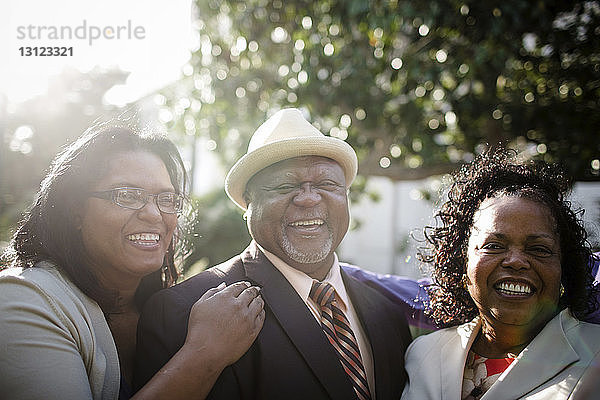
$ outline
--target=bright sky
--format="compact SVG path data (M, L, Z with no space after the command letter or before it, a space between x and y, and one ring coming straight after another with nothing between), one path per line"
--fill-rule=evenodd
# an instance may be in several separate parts
M131 73L124 87L115 87L106 97L112 104L125 104L180 78L182 66L189 60L189 51L195 46L191 28L191 0L173 0L169 1L147 0L1 0L0 5L0 92L7 96L9 102L19 102L46 91L49 76L56 75L69 66L85 72L96 66L109 67L117 66ZM72 47L73 56L58 57L22 56L19 47ZM68 39L69 29L73 37Z

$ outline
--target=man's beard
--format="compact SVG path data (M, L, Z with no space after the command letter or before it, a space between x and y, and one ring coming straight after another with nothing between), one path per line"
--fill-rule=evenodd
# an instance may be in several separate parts
M305 264L314 264L323 261L331 253L333 244L333 234L330 228L328 226L328 238L321 244L320 248L315 251L305 252L295 248L287 236L284 229L282 229L283 234L282 243L282 247L284 251L290 259L298 263Z

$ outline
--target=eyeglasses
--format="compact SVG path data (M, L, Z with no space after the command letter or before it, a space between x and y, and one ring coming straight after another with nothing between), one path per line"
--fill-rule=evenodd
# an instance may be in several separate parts
M164 213L173 214L180 212L183 208L184 202L184 197L180 194L172 192L164 192L157 194L151 194L140 188L122 187L104 191L90 192L89 196L109 200L121 207L136 210L142 209L147 204L152 196L159 210Z

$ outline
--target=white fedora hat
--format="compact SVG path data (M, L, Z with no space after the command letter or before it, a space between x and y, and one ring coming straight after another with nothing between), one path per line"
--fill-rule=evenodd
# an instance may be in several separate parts
M247 153L238 160L228 173L225 180L225 191L232 201L242 209L246 209L247 205L243 197L248 181L259 171L282 160L302 156L321 156L335 160L344 171L346 182L346 188L350 186L357 174L358 164L356 153L350 145L342 140L325 135L308 122L299 110L294 108L288 108L279 111L262 124L255 132L250 141Z

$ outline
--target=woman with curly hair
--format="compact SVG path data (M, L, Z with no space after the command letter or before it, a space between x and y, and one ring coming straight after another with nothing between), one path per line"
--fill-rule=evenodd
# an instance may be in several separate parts
M94 125L56 157L29 211L16 231L5 257L13 267L0 271L0 399L126 399L132 396L130 385L134 371L133 358L136 345L136 329L142 305L151 294L174 283L177 278L176 255L181 249L181 236L177 234L187 184L183 162L176 147L164 134L138 128L125 120L113 120ZM227 287L223 284L206 292L191 309L185 346L132 398L204 398L223 369L243 355L259 332L264 318L263 302L257 288L240 281Z
M600 392L600 326L581 321L597 309L596 294L588 263L592 255L582 223L565 197L569 192L569 180L557 166L539 162L520 163L514 151L498 149L485 153L455 173L447 200L436 215L436 226L424 229L428 247L420 252L420 259L433 268L433 283L428 289L430 297L428 313L437 324L447 328L416 339L407 351L406 360L409 381L401 399L509 399L524 398L547 399L590 399Z

